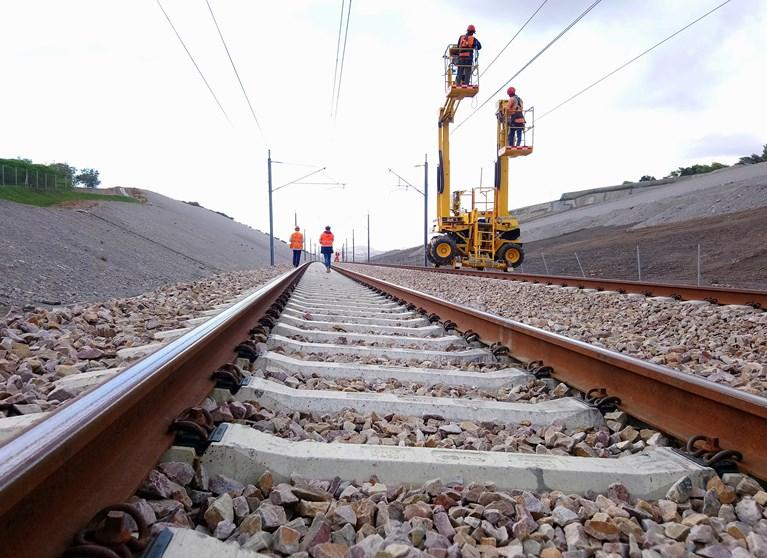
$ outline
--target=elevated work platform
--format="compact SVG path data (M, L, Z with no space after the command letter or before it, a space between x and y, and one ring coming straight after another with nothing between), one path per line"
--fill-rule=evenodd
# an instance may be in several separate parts
M498 151L498 157L517 157L530 155L533 151L533 146L502 146Z
M475 97L479 90L479 85L456 85L454 82L449 88L447 92L447 97L454 99L461 99Z

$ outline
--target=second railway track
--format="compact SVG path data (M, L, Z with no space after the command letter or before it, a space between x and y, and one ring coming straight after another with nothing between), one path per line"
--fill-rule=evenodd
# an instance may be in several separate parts
M761 449L767 430L765 400L511 321L461 307L345 269L328 274L311 264L277 279L247 299L70 404L0 448L0 536L12 556L51 556L64 550L75 531L106 505L125 503L137 489L156 518L150 556L234 555L234 551L321 556L418 556L515 556L551 550L596 550L596 545L625 542L628 553L630 530L643 529L642 519L659 519L640 502L659 499L676 488L700 497L715 474L707 465L740 457L740 467L762 478L767 477L767 457ZM580 518L581 501L573 512L564 495L611 495L614 512L598 506ZM84 536L71 555L88 555L82 547L109 539L109 527ZM672 448L697 435L708 436L689 448L705 457L697 461ZM547 516L551 536L531 536ZM698 514L688 495L678 505ZM586 520L586 532L570 526L578 518ZM42 524L50 527L48 537L34 537ZM346 503L354 507L354 518L343 516ZM119 508L106 521L123 522ZM200 532L179 528L186 520ZM158 459L165 462L145 480Z
M767 309L767 291L763 290L694 285L690 284L638 281L592 277L582 277L526 273L516 270L509 272L471 269L471 268L456 269L448 267L432 267L398 264L367 263L366 265L373 265L386 268L403 269L479 277L583 289L594 289L600 291L613 291L623 293L631 293L653 297L669 297L680 301L691 300L707 301L716 304L746 305L754 308Z

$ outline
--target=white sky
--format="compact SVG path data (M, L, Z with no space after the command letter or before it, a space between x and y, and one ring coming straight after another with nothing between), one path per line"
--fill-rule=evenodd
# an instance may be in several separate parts
M258 229L269 230L266 197L266 143L256 128L203 0L164 0L164 5L232 120L224 119L154 0L0 0L0 69L0 157L24 156L39 162L65 161L78 167L99 168L104 186L137 186L222 211ZM483 45L479 64L490 62L541 1L354 0L337 122L329 119L340 2L327 0L210 0L276 160L327 166L330 177L348 184L345 189L293 184L274 194L276 235L286 239L292 229L293 211L313 238L329 223L340 240L356 231L357 246L366 243L365 218L370 211L374 249L389 249L419 244L422 232L422 198L413 191L395 190L396 179L386 171L390 167L421 187L424 169L414 167L428 152L432 201L436 182L436 116L444 99L442 51L472 22ZM558 198L564 191L609 185L651 174L660 178L678 166L715 160L730 163L767 143L767 105L764 98L767 39L767 1L735 0L731 3L538 124L534 156L511 161L511 206L518 207ZM519 95L540 114L719 3L715 0L605 0L515 80ZM481 80L481 103L587 6L592 0L551 0ZM494 100L452 135L453 188L477 186L481 168L490 184L495 147ZM306 167L274 165L275 188L312 170ZM461 106L455 123L461 122L473 109L468 101Z

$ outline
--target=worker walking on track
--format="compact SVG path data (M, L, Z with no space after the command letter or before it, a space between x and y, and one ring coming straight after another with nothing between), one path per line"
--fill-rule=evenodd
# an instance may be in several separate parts
M326 267L326 272L330 274L331 261L331 257L334 251L333 246L334 237L330 226L326 226L320 237L319 242L324 260L324 264Z
M290 247L293 252L293 266L297 268L300 264L301 255L303 250L304 239L303 235L300 231L300 227L296 226L290 238Z
M474 50L479 51L482 47L480 43L474 35L475 31L475 25L469 25L465 34L460 36L457 43L459 49L458 56L458 67L456 85L460 87L466 87L471 85L471 77L473 72L474 56Z
M515 87L509 87L507 91L509 98L504 117L505 117L508 130L508 145L514 147L522 146L522 137L525 124L523 101L516 93Z

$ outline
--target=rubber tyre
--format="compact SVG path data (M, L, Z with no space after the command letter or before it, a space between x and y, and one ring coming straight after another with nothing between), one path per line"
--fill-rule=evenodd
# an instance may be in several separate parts
M429 245L429 259L437 265L450 265L458 252L456 243L450 236L442 235L432 239Z
M516 243L507 243L500 248L497 254L497 261L505 263L508 267L515 268L520 266L524 260L524 251L521 245Z

